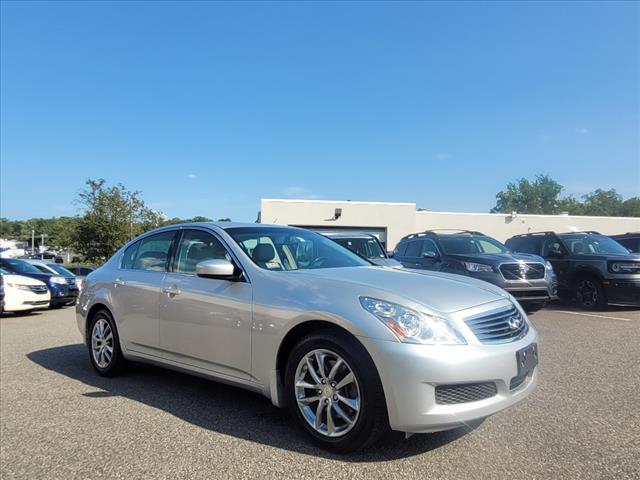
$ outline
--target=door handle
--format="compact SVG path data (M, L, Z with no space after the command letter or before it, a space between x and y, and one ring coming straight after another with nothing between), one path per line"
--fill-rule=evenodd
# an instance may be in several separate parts
M161 290L161 292L171 296L179 295L181 292L177 287L173 286L169 287L163 287Z
M121 285L125 285L126 282L121 278L119 278L119 277L115 279L114 283L116 286Z

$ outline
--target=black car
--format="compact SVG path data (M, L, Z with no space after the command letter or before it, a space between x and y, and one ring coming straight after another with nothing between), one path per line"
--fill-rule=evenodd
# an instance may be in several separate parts
M45 283L49 289L51 295L50 308L59 308L63 306L75 303L79 294L79 290L74 277L66 277L52 272L46 273L40 270L33 265L23 260L15 259L0 258L0 267L10 272L21 275L37 279Z
M514 251L530 253L539 255L551 262L558 278L560 294L568 298L574 298L584 309L602 309L608 304L632 305L640 306L640 254L630 252L618 242L606 236L593 231L588 232L571 232L567 233L541 232L514 236L506 241L506 245Z
M431 231L409 235L401 239L394 251L394 258L402 263L407 268L433 270L469 276L497 285L513 295L526 310L533 311L543 307L547 301L556 297L556 279L550 264L537 255L512 253L507 247L498 241L479 232L471 231Z
M612 235L609 237L615 240L626 248L632 253L640 253L640 232L629 232L629 233L617 235Z

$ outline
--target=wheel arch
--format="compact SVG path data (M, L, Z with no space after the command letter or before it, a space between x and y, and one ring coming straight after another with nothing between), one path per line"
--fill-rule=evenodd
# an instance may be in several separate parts
M346 335L360 344L365 351L367 351L366 347L358 340L357 336L348 330L335 323L324 320L306 320L292 327L284 336L278 348L275 367L271 380L271 394L272 402L277 406L282 407L286 407L286 401L284 393L284 379L287 359L291 351L299 340L312 333L320 331L330 331Z

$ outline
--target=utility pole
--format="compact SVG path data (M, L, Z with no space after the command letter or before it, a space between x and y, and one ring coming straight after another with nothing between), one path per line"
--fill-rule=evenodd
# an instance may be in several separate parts
M45 234L42 234L41 237L41 247L40 245L41 251L41 260L44 260L44 240Z
M35 255L35 231L36 230L32 229L32 236L31 247L32 245L31 251L31 255Z
M130 241L133 237L133 201L131 193L129 193L129 197L130 217Z

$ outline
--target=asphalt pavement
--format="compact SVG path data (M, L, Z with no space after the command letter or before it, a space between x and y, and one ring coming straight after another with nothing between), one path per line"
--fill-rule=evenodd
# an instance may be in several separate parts
M390 478L435 479L519 479L640 478L640 311L619 308L597 313L573 311L567 306L545 309L530 317L540 335L540 382L537 390L527 400L476 425L440 434L416 435L407 440L401 435L391 435L378 447L356 455L342 456L330 454L313 446L287 415L262 396L206 380L140 364L124 376L107 380L94 374L76 328L73 308L50 310L26 316L5 315L0 320L0 475L1 479L104 478L143 479L234 478L358 479Z

